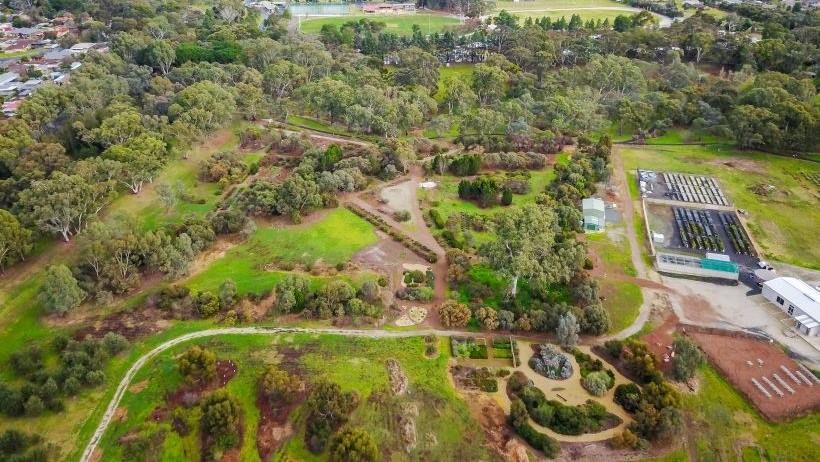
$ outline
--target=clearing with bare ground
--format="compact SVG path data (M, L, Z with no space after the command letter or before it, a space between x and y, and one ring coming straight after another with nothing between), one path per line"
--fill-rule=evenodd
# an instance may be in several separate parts
M687 333L699 344L710 360L734 387L747 397L764 416L771 420L783 420L811 412L820 410L820 383L817 383L789 357L775 345L743 336L696 332ZM753 378L771 395L767 397L754 383ZM783 395L779 395L775 390L779 390Z

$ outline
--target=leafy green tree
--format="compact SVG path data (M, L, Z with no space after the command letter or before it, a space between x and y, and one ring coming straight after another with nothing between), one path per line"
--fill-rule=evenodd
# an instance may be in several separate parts
M86 294L79 286L71 271L64 265L52 265L47 268L43 279L43 283L39 291L38 298L40 302L47 311L63 314L69 310L79 305L85 298Z
M180 373L189 383L207 382L213 380L216 376L216 355L210 350L197 346L193 346L177 358L177 366Z
M305 308L310 294L309 282L304 278L297 275L289 274L276 285L276 306L278 310L284 313L288 313L300 311Z
M442 82L443 88L443 93L442 102L447 108L449 114L457 114L470 107L476 101L476 96L469 84L463 79L457 76L446 76Z
M319 382L314 387L305 405L308 412L305 435L305 441L312 452L319 453L323 451L332 433L347 421L349 415L358 404L359 400L355 392L343 392L340 386L334 383L326 382Z
M163 75L167 75L171 68L176 58L176 55L174 47L170 45L170 43L164 40L157 40L148 46L146 50L146 55L149 62L152 66L160 71Z
M332 439L329 447L329 460L332 462L375 462L381 460L380 454L377 446L372 436L368 432L361 428L347 428L343 430Z
M236 111L236 103L233 95L229 91L210 81L203 81L192 84L176 94L168 111L169 116L176 126L180 123L189 125L200 132L206 132L214 130L228 122Z
M495 225L496 239L482 246L480 252L492 267L510 279L509 295L514 299L517 294L519 279L544 278L549 279L551 275L551 263L546 257L553 254L552 249L555 239L555 234L553 229L554 215L551 211L534 205L527 205L520 208L508 209L496 216Z
M485 64L479 64L475 66L471 79L471 87L473 91L482 105L487 105L500 99L504 94L506 85L509 77L505 71L499 67Z
M700 350L694 342L687 337L677 337L673 343L673 350L675 355L672 361L672 376L679 381L687 381L693 377L698 367L704 363L704 357Z
M301 387L301 382L298 376L289 373L275 366L269 366L261 378L260 385L262 391L274 404L278 402L290 402L294 400Z
M74 175L67 175L61 172L55 172L51 178L34 182L30 188L21 192L19 198L19 205L21 212L21 216L25 221L34 225L44 232L60 234L67 243L73 235L82 230L89 219L97 214L113 197L113 185L109 182L92 184L80 176Z
M225 448L236 446L239 442L239 437L241 418L241 405L237 399L224 390L218 390L206 398L201 405L202 413L202 427L205 433L214 438L218 447Z
M166 149L165 142L153 136L145 134L129 139L124 143L111 146L102 154L107 158L119 162L116 178L134 194L139 194L142 190L144 183L152 181L163 165Z
M232 279L226 279L219 287L219 294L220 306L224 309L228 308L234 305L237 301L238 292L236 284Z
M0 270L2 270L8 265L24 259L26 255L30 252L32 247L31 236L31 232L20 224L16 217L4 209L0 209Z
M398 56L398 63L395 70L394 79L397 85L408 86L418 85L427 88L429 92L433 92L437 87L439 76L439 69L440 62L435 56L417 47L409 47L399 51Z
M275 204L276 210L279 214L288 216L296 223L301 222L302 215L305 213L322 206L323 203L319 188L315 181L307 179L300 175L296 174L291 176L276 189Z

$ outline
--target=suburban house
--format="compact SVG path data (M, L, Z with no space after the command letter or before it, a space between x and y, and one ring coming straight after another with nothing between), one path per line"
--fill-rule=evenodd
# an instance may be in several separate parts
M801 334L811 336L820 336L820 292L802 280L790 277L778 277L763 283L762 293L765 298L793 318L795 322L795 327Z
M599 198L586 198L582 200L583 220L583 228L587 231L602 231L605 227L605 205L603 200Z

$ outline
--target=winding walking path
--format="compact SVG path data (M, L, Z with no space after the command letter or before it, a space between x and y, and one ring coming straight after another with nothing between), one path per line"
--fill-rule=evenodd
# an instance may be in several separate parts
M92 455L109 425L127 389L139 370L149 361L170 348L190 340L221 335L276 335L287 333L323 334L373 338L403 338L430 335L441 335L446 336L470 334L466 332L451 330L434 330L430 329L399 331L305 328L287 327L236 327L211 329L189 333L162 343L139 358L129 369L118 385L113 397L105 411L99 424L80 458L80 462L88 462L92 460Z

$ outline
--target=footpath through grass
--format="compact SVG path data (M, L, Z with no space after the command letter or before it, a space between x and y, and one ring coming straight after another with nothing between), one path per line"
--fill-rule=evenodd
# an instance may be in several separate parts
M282 227L259 227L254 235L247 241L227 251L225 255L183 284L197 290L216 290L223 281L230 278L236 283L239 293L263 293L273 288L286 274L281 271L268 271L262 266L276 262L280 265L333 265L346 262L357 252L377 242L378 237L370 224L346 209L339 208L328 212L325 216L312 223Z
M113 422L100 443L104 460L122 460L121 437L148 420L154 408L164 403L165 392L174 390L181 380L173 358L195 343L204 345L216 352L218 359L230 359L236 363L238 372L225 388L241 402L244 428L240 454L243 461L259 461L255 437L261 415L255 401L258 379L269 364L281 364L285 355L295 361L301 371L302 377L313 383L322 379L338 383L343 390L357 392L361 402L352 414L348 425L365 428L374 437L380 449L396 454L405 452L398 433L394 428L393 422L402 405L414 404L420 412L415 421L420 443L408 456L413 460L494 460L483 446L484 434L471 416L466 405L449 383L447 372L449 356L446 341L438 340L439 356L429 359L424 356L425 342L419 337L400 339L370 339L325 335L294 334L273 336L251 335L229 335L187 342L163 353L139 372L133 383L139 385L125 394L121 406L125 411L123 420ZM275 453L273 460L291 458L304 461L325 460L326 454L316 456L308 451L304 442L304 420L307 410L301 405L291 413L288 420L295 431ZM191 461L199 455L199 432L195 429L183 438L169 430L160 451L160 460L173 460L183 453ZM394 397L389 394L389 380L385 363L390 358L398 361L409 380L410 391L406 396ZM437 442L434 446L424 443L427 434L435 435Z
M820 221L820 187L809 180L805 174L820 174L820 164L788 157L749 151L738 151L722 145L702 146L623 146L619 148L630 184L634 182L636 168L715 176L730 200L737 207L748 212L747 221L754 238L764 252L765 257L810 268L820 269L820 248L817 244L817 225ZM765 194L754 192L760 187L774 186L774 190Z

